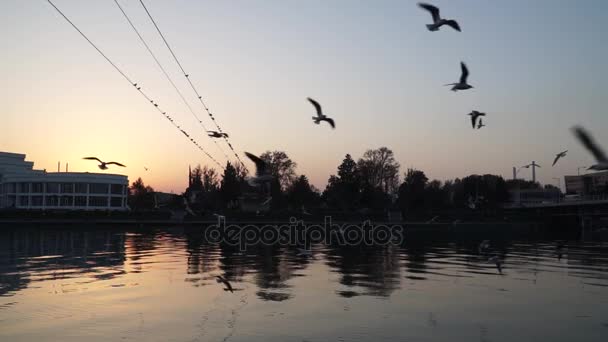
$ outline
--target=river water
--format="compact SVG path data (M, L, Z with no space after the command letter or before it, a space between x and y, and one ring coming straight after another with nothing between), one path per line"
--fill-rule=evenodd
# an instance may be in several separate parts
M608 244L592 241L536 239L490 241L489 253L498 255L502 263L502 274L477 248L482 239L473 238L456 241L406 241L400 245L370 246L330 246L315 243L309 255L289 246L254 246L242 251L233 247L205 243L200 231L179 229L81 229L3 229L0 233L0 341L384 341L608 341ZM233 293L215 280L219 274L230 282Z

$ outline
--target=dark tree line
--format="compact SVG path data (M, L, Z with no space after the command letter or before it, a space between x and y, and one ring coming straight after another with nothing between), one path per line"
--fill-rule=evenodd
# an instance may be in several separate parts
M400 164L396 161L393 151L386 147L366 151L357 161L348 153L337 168L337 172L329 177L326 188L321 192L313 186L305 175L298 175L296 171L297 164L283 151L268 151L259 156L268 163L270 171L275 177L264 197L270 195L271 210L334 212L348 212L400 210L407 215L432 213L440 210L486 208L495 208L509 199L508 189L541 189L540 184L521 180L513 180L505 181L501 176L491 175L473 175L444 182L429 179L422 170L408 169L403 175L403 181L400 181ZM201 213L225 210L238 210L243 198L261 190L247 183L247 172L243 165L228 162L222 174L207 166L197 166L190 173L189 186L183 195L192 201L191 207ZM131 188L130 203L135 207L150 207L153 190L138 179Z

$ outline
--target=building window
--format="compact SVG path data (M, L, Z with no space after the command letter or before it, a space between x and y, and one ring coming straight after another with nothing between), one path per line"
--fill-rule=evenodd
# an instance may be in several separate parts
M29 183L19 183L19 188L18 186L19 193L29 193L30 191L29 187Z
M27 196L19 196L19 206L23 207L27 207L29 204L29 197Z
M111 200L111 207L122 207L122 197L112 197Z
M31 206L38 207L42 206L43 201L43 197L41 196L32 196L31 199Z
M73 197L71 196L61 196L60 201L60 206L65 207L74 205L73 204Z
M46 193L59 193L59 183L47 183L46 186Z
M60 197L52 195L54 196L46 196L46 206L58 206L59 204L59 198Z
M120 195L123 194L123 185L121 184L112 184L111 187L111 193L114 194Z
M90 183L89 186L89 193L94 194L107 194L108 192L108 184L96 183Z
M92 196L90 197L89 198L89 206L98 207L107 207L108 205L108 197Z
M74 200L74 206L81 207L86 207L87 205L87 197L85 196L75 196Z
M85 194L88 192L87 189L87 184L85 183L75 183L75 192L77 193L81 193Z
M61 192L64 193L68 193L70 194L74 192L74 185L71 183L64 183L62 184L61 185Z
M34 193L42 193L44 192L43 187L44 184L42 183L32 183L31 192Z

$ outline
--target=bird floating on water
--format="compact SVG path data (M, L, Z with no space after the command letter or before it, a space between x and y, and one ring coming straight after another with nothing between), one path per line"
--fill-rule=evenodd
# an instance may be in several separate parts
M320 123L320 121L324 121L328 122L331 126L331 127L335 129L335 123L333 119L328 117L327 116L323 114L322 109L319 103L318 102L311 98L307 98L309 102L311 102L316 109L317 115L316 117L312 117L313 121L316 125Z
M207 131L209 137L218 138L227 138L229 137L227 133L214 131Z
M111 165L116 165L122 167L126 167L126 166L120 163L116 162L104 162L99 159L100 158L94 157L86 157L82 159L89 160L95 160L99 162L100 164L97 166L102 170L106 170L109 168L106 166Z
M445 86L452 86L451 90L454 91L470 89L474 87L472 86L467 83L467 79L469 75L469 71L465 63L461 61L461 74L459 82L457 83L446 84Z
M488 259L488 262L492 262L495 263L496 267L500 274L502 274L502 261L498 255L494 255L494 256Z
M232 293L234 292L233 288L229 281L223 277L221 276L216 276L217 279L215 280L219 283L222 283L227 287L223 289L226 291L230 291Z
M560 158L561 158L565 157L568 151L566 150L561 152L557 154L556 155L556 156L553 162L552 166L554 166Z
M458 23L454 20L450 20L444 19L440 17L440 12L439 8L433 5L425 3L418 3L418 6L428 11L431 15L433 20L433 24L427 24L426 26L429 31L438 31L442 25L446 25L450 26L455 30L460 32L461 29Z
M472 127L474 130L476 127L477 120L480 116L484 116L487 114L476 110L474 110L470 113L466 115L472 116L471 117L471 121Z
M588 168L590 170L608 170L608 159L605 154L603 150L599 147L590 134L581 126L577 126L572 128L575 135L587 150L592 153L598 163L593 165Z

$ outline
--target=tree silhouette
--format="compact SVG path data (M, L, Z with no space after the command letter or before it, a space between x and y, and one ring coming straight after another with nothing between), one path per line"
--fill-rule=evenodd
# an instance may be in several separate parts
M419 210L423 209L427 200L427 195L426 190L428 179L423 171L413 169L409 168L404 176L404 181L399 188L399 203L402 210L408 213L414 210Z
M364 153L363 157L358 160L357 165L360 177L363 184L369 189L373 189L378 188L388 194L390 194L396 191L399 184L399 172L400 164L395 160L393 151L385 147L373 150L368 150Z
M242 185L244 181L244 176L242 179L238 169L229 162L227 162L220 184L220 197L223 202L225 207L230 208L228 209L235 208L238 204L238 199L242 192Z
M308 178L304 175L300 175L289 189L287 195L288 201L290 205L294 208L300 208L303 206L307 206L309 207L318 204L319 195L310 184Z
M345 210L353 210L358 206L361 198L361 178L359 174L357 164L352 158L350 154L347 154L342 162L338 167L338 176L334 175L331 175L323 195L324 199L330 207Z
M280 185L280 189L284 191L289 188L296 178L296 174L295 169L297 165L294 161L291 160L285 152L281 151L266 151L259 157L266 162L270 170L271 174L278 179Z
M146 186L141 178L138 178L135 182L134 181L129 189L129 193L128 202L131 209L138 210L152 209L155 207L154 196L154 190L151 186Z

